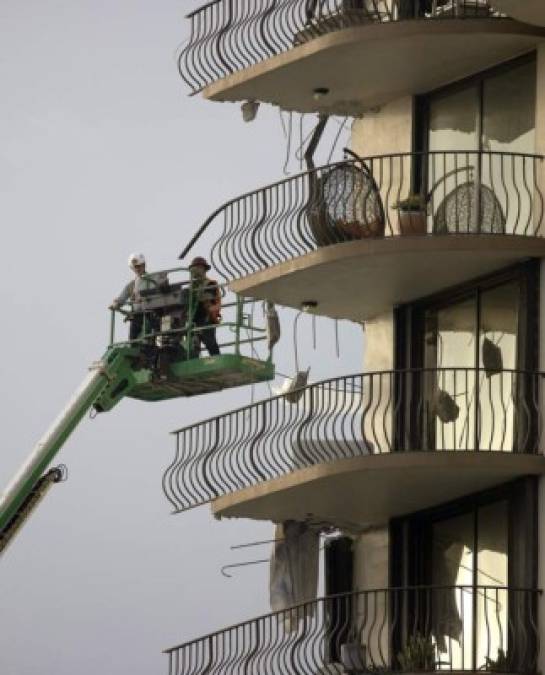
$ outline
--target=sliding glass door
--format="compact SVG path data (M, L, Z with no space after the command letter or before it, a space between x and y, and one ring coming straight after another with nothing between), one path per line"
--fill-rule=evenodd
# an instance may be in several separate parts
M508 627L507 623L508 609L508 506L507 501L498 501L447 519L436 521L431 528L431 549L432 553L431 576L432 586L437 588L433 610L434 637L438 658L437 669L458 670L471 670L490 669L490 665L507 654Z
M531 215L532 199L521 200L521 195L533 195L535 184L534 159L525 155L535 153L536 64L534 59L527 59L491 73L485 73L468 81L424 97L419 125L423 130L422 147L430 153L421 172L421 189L428 204L428 228L436 234L453 233L510 233L531 234L533 226ZM526 206L523 212L522 201Z
M520 281L514 280L489 288L476 288L460 299L429 308L424 313L423 351L424 355L425 448L436 450L469 450L512 451L514 447L516 414L519 383L516 370L519 317Z

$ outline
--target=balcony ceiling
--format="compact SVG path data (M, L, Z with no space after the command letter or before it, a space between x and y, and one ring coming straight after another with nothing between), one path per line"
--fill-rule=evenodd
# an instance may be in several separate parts
M542 0L494 0L494 6L499 10L520 21L542 26L545 26L545 2Z
M375 317L397 305L412 301L487 274L532 257L545 257L545 239L540 237L497 235L432 235L424 237L403 236L358 240L328 246L237 280L230 284L232 291L248 297L270 300L280 305L298 308L306 301L317 301L316 314L333 318L363 321Z
M290 519L303 520L308 518L357 531L366 527L387 522L390 518L427 508L498 485L524 475L536 475L545 473L545 457L504 452L404 452L346 459L297 471L277 479L221 497L211 504L215 517L233 517L280 522Z
M423 93L533 50L545 37L545 29L531 26L509 19L486 18L471 19L417 20L370 24L336 31L317 38L218 81L204 89L204 97L217 101L259 100L277 105L284 109L302 112L328 112L336 114L356 115L402 96ZM313 90L320 87L328 88L330 93L318 101L314 99Z

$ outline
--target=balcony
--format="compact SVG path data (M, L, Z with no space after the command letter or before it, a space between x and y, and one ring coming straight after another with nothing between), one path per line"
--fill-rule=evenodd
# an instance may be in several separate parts
M296 175L227 202L206 221L182 254L184 257L204 232L213 230L216 239L211 252L213 266L236 293L300 309L306 301L314 301L316 314L362 322L396 306L530 258L545 256L544 199L541 191L543 164L542 156L488 152L432 152L378 156L341 162Z
M206 98L217 101L255 100L272 103L287 110L355 115L403 96L423 93L533 50L545 36L543 29L514 21L499 14L487 0L283 0L256 3L251 0L216 0L189 14L191 25L189 42L179 57L180 74L194 94L202 90ZM317 97L316 90L325 90L327 94Z
M512 17L520 21L541 26L545 26L545 6L542 0L494 0L494 6L503 11Z
M269 672L287 675L346 674L424 672L499 672L528 675L536 673L539 638L536 607L540 591L493 586L422 586L362 591L327 597L248 621L167 650L170 675L203 675L207 673L228 673L232 675L261 675ZM416 651L415 645L420 645L420 660L409 656Z
M545 458L542 454L541 374L518 371L490 372L472 369L425 369L370 373L343 377L315 383L288 396L277 396L176 431L176 455L163 477L164 493L176 512L211 501L214 514L220 517L241 517L276 521L312 519L355 529L386 522L391 518L429 507L498 485L520 476L545 473Z

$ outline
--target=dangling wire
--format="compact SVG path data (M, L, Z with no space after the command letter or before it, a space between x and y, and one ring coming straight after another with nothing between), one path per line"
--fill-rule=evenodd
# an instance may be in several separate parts
M298 352L298 348L297 331L298 322L303 312L299 311L294 321L293 339L294 345L295 367L295 371L296 373L300 372Z
M313 313L312 318L312 334L313 346L313 350L316 351L317 342L316 341L316 317Z
M253 342L254 341L250 341L250 347L252 355L258 360L260 360L260 356ZM255 304L256 306L255 300L251 304L250 320L253 327L254 322ZM253 382L251 386L250 404L253 404L255 400L255 385ZM267 382L261 383L266 385L268 389L270 398L274 395L269 381L265 381ZM250 338L250 333L247 327L246 332L247 338ZM247 412L248 419L251 414L250 409Z
M303 129L304 113L300 115L299 122L299 148L303 148ZM297 154L299 154L299 171L302 171L303 167L303 157L301 153L296 151L295 155L297 159Z
M226 572L229 570L261 564L266 564L271 562L270 558L265 559L258 559L224 565L220 568L220 571L223 576L228 578L232 578L232 575ZM285 539L277 539L268 541L251 543L249 544L235 546L231 546L231 549L238 549L258 545L285 541ZM324 533L320 533L320 538L327 539L328 535ZM325 545L321 545L319 548L319 552L321 552L325 549Z
M335 336L336 354L338 360L340 357L339 333L338 321L336 318L334 324Z
M255 301L251 302L250 320L250 324L253 328L254 323L254 319ZM251 383L250 401L250 405L253 405L255 398L255 383ZM251 346L251 351L253 355L257 358L259 357L257 350L254 345L253 341L250 342ZM247 332L249 338L249 329Z
M286 153L284 165L283 170L284 175L289 175L288 167L290 159L291 153L292 133L293 113L291 112L288 113L288 124L287 131L282 115L282 111L280 111L280 115L282 123L282 127L284 132L285 139L287 143L286 148Z
M229 549L234 550L269 544L278 542L286 540L283 538L276 538L274 539L262 540L253 542L234 545L231 545Z
M309 138L313 135L314 131L314 126L304 137L299 146L295 151L294 156L299 161L301 168L303 167L304 153L304 149Z
M339 139L348 119L347 115L343 120L339 127L339 129L336 135L329 155L328 158L327 164L330 164L334 153L336 149Z
M222 575L228 578L232 578L232 575L227 573L226 570L231 569L242 567L250 566L260 564L268 563L271 561L268 559L261 559L257 560L226 565L222 566L220 570Z

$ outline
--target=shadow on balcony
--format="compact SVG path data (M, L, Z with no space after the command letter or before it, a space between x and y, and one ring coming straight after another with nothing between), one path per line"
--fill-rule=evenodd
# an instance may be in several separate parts
M473 369L437 369L381 372L341 377L316 383L299 390L300 398L277 396L176 431L176 456L162 479L165 494L176 512L212 501L215 515L277 521L314 519L335 525L359 528L482 490L523 475L545 473L545 459L541 453L542 421L540 402L541 374L518 371L487 372Z
M259 675L263 673L281 673L285 675L361 675L371 673L456 672L499 672L528 675L536 673L539 638L537 619L537 599L540 591L491 586L421 586L362 591L327 597L239 624L196 640L165 650L169 663L169 675L203 675L207 673L229 673L233 675Z
M204 232L213 229L216 239L211 252L214 267L237 293L298 308L307 300L315 300L318 314L360 321L370 318L398 304L410 301L529 258L545 256L544 201L540 185L543 179L543 156L490 152L444 152L376 156L333 164L291 177L227 202L205 222L182 253L183 258ZM353 292L372 288L374 292Z

